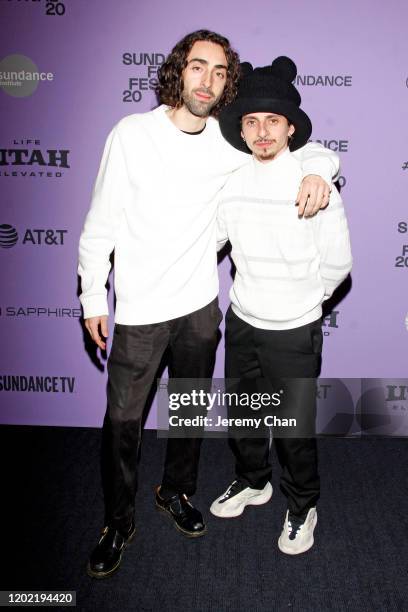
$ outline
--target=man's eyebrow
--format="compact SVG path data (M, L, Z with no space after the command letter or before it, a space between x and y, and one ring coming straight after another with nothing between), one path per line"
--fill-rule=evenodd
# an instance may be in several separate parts
M192 58L188 61L188 65L189 64L193 62L198 62L205 65L208 65L209 63L208 61L202 58ZM214 67L221 70L221 68L227 70L227 66L222 64L219 64Z
M253 120L258 120L258 118L253 115L248 114L243 117L242 116L242 120L250 119ZM272 118L280 116L276 113L269 113L266 118Z

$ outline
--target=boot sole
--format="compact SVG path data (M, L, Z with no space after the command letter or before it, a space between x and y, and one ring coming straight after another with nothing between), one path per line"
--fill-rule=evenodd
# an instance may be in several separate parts
M166 509L161 507L156 501L155 503L156 509L165 515L170 518L175 528L186 537L191 538L197 538L202 536L206 534L208 528L204 527L203 531L197 532L190 532L185 530L178 525L170 511L166 510Z
M128 544L130 544L134 538L136 533L136 528L135 528L125 543L121 551L119 559L115 566L110 570L106 572L96 572L91 569L90 562L88 562L87 569L87 573L90 577L98 579L102 579L110 577L113 574L119 569L122 558L123 553Z

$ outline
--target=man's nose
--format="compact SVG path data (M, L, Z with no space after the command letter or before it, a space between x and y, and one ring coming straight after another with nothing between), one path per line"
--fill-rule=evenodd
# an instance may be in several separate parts
M212 75L210 71L206 70L203 74L201 82L203 87L210 89L212 84Z
M265 123L260 121L258 129L258 133L259 137L265 137L268 133L267 127Z

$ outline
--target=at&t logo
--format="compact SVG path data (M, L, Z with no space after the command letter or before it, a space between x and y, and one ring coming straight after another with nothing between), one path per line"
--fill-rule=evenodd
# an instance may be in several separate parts
M17 243L18 239L18 234L15 228L8 224L0 224L0 247L7 249L13 247Z
M55 229L33 229L29 228L26 229L22 240L22 244L25 245L29 244L41 246L63 246L65 236L69 230ZM8 249L15 246L18 241L18 233L15 227L8 224L2 224L0 227L0 247Z

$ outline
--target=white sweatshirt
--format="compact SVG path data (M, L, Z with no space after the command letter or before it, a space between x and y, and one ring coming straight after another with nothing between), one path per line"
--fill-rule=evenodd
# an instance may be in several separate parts
M169 320L197 310L212 301L218 293L216 250L216 219L217 195L233 171L251 161L251 156L236 150L223 139L216 119L209 118L202 133L195 135L186 134L177 128L166 114L167 107L163 105L150 112L126 116L114 128L108 136L95 186L91 205L80 240L78 273L81 277L82 291L80 298L86 318L108 314L106 283L110 268L109 256L114 249L115 262L116 322L128 325L147 324ZM338 171L338 156L317 143L310 143L296 153L302 161L303 174L320 174L328 183Z
M299 219L295 202L302 176L301 164L287 148L283 153L271 162L263 163L252 157L251 162L234 173L228 181L221 193L218 213L217 238L219 249L229 239L232 246L231 256L236 267L236 275L230 292L231 306L236 315L254 327L273 330L291 329L316 321L322 314L322 303L346 277L351 269L352 261L348 226L341 198L336 188L332 188L329 206L313 217Z

